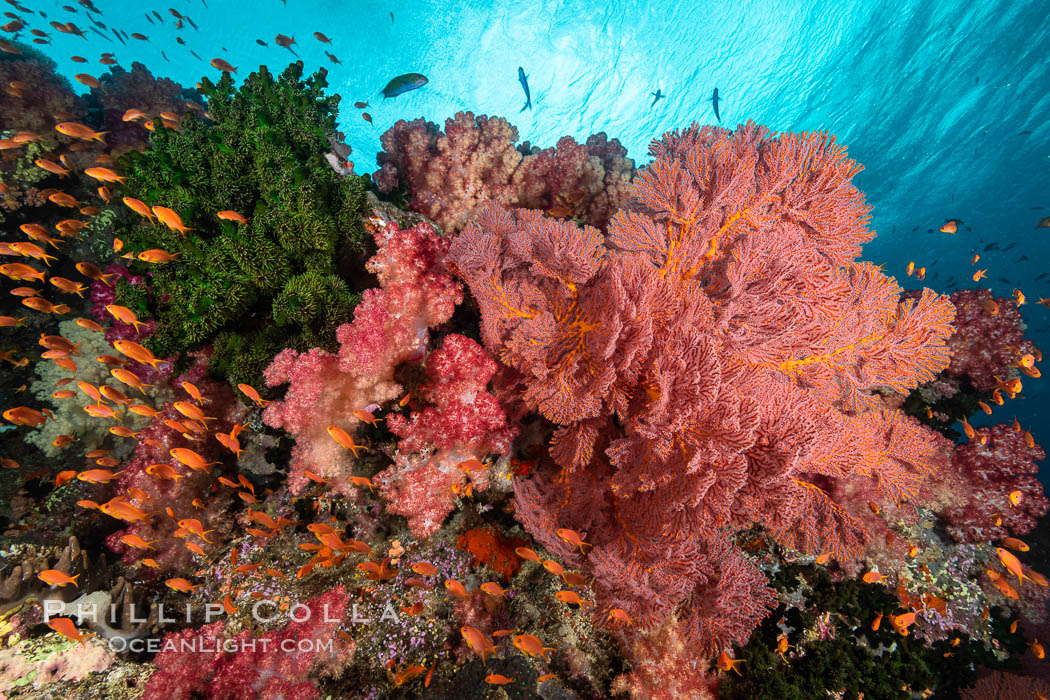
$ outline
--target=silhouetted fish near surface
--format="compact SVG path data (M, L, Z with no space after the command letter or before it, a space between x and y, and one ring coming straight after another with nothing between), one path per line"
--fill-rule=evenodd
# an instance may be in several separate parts
M998 278L1000 282L1006 284L1010 284L1010 280L1009 280L1005 278Z
M190 49L190 53L198 60L203 62L203 61L196 53L191 50Z
M264 41L260 39L256 39L256 43L261 46L268 47L268 44Z
M390 18L392 23L394 23L394 16L392 12L389 12Z
M91 30L105 40L111 42L111 39L107 36L94 27L91 27Z
M720 124L721 121L719 107L719 99L718 88L716 87L713 91L711 99L715 114L717 119Z
M912 230L913 233L919 229L919 226L915 226Z
M1034 132L1031 130L1026 130L1019 132L1018 136L1019 135L1024 136L1032 134Z
M151 17L147 14L145 14L146 19L152 24L156 24L155 23Z
M1008 251L1012 249L1017 246L1016 242L1013 242L1004 248L1002 248L1002 251Z
M1046 277L1047 273L1045 272L1040 274L1034 279L1039 280L1040 280Z
M341 65L341 61L335 56L329 52L325 51L326 56L328 57L331 62Z
M518 79L525 93L526 99L526 103L520 111L532 108L530 92L527 81L527 76L522 67L519 66L518 71Z
M181 45L186 45L184 40L180 37L176 37L176 42L180 44Z
M656 92L650 94L655 97L652 103L651 102L650 109L661 99L665 97L664 96L659 88L658 88Z
M1014 261L1014 265L1023 261L1027 261L1029 259L1027 255L1022 255L1021 257Z
M161 51L161 54L164 59L168 62L170 62L170 59L165 55L164 51Z
M185 18L189 23L195 30L195 31L199 31L199 29L197 26L189 16L185 17Z
M406 92L419 88L428 83L428 79L424 75L417 73L408 73L396 77L390 81L387 85L381 92L384 96L384 99L395 97Z
M162 16L155 10L154 9L153 14L161 23L161 24L165 24Z
M983 251L986 252L993 250L999 250L999 246L997 242L994 242L989 244L984 247Z

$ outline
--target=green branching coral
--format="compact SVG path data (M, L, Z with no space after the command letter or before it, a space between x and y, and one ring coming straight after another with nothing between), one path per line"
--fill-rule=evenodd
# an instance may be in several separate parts
M122 194L174 210L191 229L186 236L135 215L120 204L120 219L114 229L132 251L159 249L181 254L177 262L148 267L153 276L152 294L140 318L152 315L160 324L146 342L157 356L167 356L215 342L212 370L233 383L246 382L262 388L261 371L281 348L335 347L335 326L348 321L357 299L337 269L340 260L363 249L364 231L357 217L364 205L365 179L337 175L324 156L333 149L329 137L335 130L338 96L324 97L325 70L302 80L302 62L290 65L276 81L263 66L237 89L228 73L216 85L204 78L201 88L214 124L187 116L178 131L158 127L146 153L130 152L119 161L128 181ZM219 211L234 211L249 219L245 225L216 217Z

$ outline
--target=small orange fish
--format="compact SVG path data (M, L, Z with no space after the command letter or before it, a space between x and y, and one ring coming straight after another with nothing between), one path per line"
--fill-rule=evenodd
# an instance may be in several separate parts
M333 425L328 425L327 430L328 434L341 446L345 449L351 450L356 458L358 457L357 451L365 446L356 444L350 436L342 429Z
M417 562L410 567L412 571L418 574L428 576L432 576L437 574L437 569L431 564L427 562Z
M151 544L157 540L155 540L146 542L143 538L136 534L127 534L120 538L120 541L129 546L139 549L154 549Z
M262 399L256 390L249 385L242 383L237 385L237 388L260 407L266 407L270 402L270 401Z
M228 210L217 212L216 216L220 219L225 220L233 221L240 224L244 224L248 223L248 219L236 211Z
M80 644L84 644L85 635L78 631L72 619L67 617L56 617L51 619L45 624L50 628L70 640Z
M485 682L491 685L506 685L515 682L515 680L499 674L491 674L485 677Z
M1043 647L1035 637L1029 646L1033 654L1036 658L1041 660L1045 658L1045 651Z
M560 601L567 604L575 604L581 606L594 605L593 601L582 600L576 592L572 591L560 591L555 594L555 598Z
M74 575L72 577L65 573L55 569L47 569L38 573L37 578L51 586L63 587L72 583L75 587L79 587L76 580L81 574Z
M553 673L549 673L541 675L537 678L537 682L542 683L551 680L556 679L557 675Z
M95 179L105 182L115 182L124 183L127 179L109 168L99 167L93 167L83 170L85 174Z
M186 232L196 230L185 226L179 214L170 208L159 206L153 206L152 211L159 221L172 230L180 233L185 236Z
M94 484L104 484L114 480L118 477L119 473L114 473L106 469L95 469L77 473L77 479L83 481Z
M877 583L885 583L885 576L879 572L869 572L862 575L862 580L866 583L872 584Z
M1001 544L1005 547L1023 552L1029 551L1029 546L1024 542L1016 538L1010 537L1002 539Z
M495 597L501 597L506 598L506 591L498 583L492 582L486 582L481 584L480 589L485 594Z
M445 588L453 595L462 599L467 599L469 595L462 583L455 580L446 580L444 583Z
M561 539L574 546L579 546L582 555L584 553L583 546L593 546L590 544L582 541L581 535L577 532L573 530L564 528L556 529L556 533Z
M736 667L738 665L744 663L744 661L739 659L734 659L728 656L726 652L722 651L717 660L716 664L719 669L723 671L727 671L731 670L735 671L738 675L742 675Z
M987 269L980 269L975 272L972 276L973 282L977 282L986 276Z
M88 330L95 332L103 332L106 330L93 320L84 318L79 318L74 321L77 325Z
M995 551L1002 565L1011 573L1017 576L1019 585L1021 585L1023 579L1032 580L1024 573L1024 569L1017 557L1002 547L997 547Z
M957 233L957 220L950 220L939 228L940 231L946 233L953 234Z
M59 487L73 479L76 475L76 470L66 470L58 473L55 478L55 488Z
M207 539L206 534L215 530L205 530L200 520L196 519L186 518L178 521L179 528L183 528L199 537L207 543L212 544L210 540Z
M871 627L872 631L878 631L880 627L881 622L883 618L883 614L881 611L876 617L872 623Z
M481 655L484 665L485 661L485 655L495 651L495 647L489 637L480 630L468 625L461 627L461 634L470 649Z
M1012 506L1016 507L1020 504L1022 493L1020 490L1013 490L1008 495L1008 499Z
M125 339L121 339L113 342L113 346L122 354L134 360L143 364L149 364L155 369L166 361L157 358L146 348L139 344Z
M210 61L211 66L221 71L236 73L237 69L221 58L215 58Z
M165 585L173 590L186 593L193 593L200 585L194 585L185 578L170 578L165 581Z
M181 253L179 252L173 254L160 249L152 249L141 252L136 256L138 260L153 264L160 264L169 263L177 260Z

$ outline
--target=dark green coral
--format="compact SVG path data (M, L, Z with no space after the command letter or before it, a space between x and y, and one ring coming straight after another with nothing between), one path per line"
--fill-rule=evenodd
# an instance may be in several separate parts
M845 698L911 698L929 688L933 698L951 698L976 681L978 664L991 668L1017 667L1015 656L1001 662L987 645L960 632L957 646L944 639L930 645L912 635L900 636L890 622L890 616L904 611L899 602L884 586L853 579L834 581L822 567L788 564L778 571L772 583L783 599L797 599L803 591L805 603L800 607L779 606L752 635L746 646L737 650L736 657L744 660L740 675L724 674L719 696L727 700L750 699L802 700L832 695ZM1023 636L1008 632L1009 621L1003 621L996 629L997 645L1019 655L1023 650ZM776 654L777 639L789 628L788 641L791 647L784 661ZM878 613L884 614L878 631L870 629ZM1003 610L994 610L997 619L1005 616ZM814 633L822 626L824 634Z
M178 131L158 127L146 153L130 152L119 161L128 181L121 194L173 209L192 230L185 237L159 224L151 224L119 205L122 210L116 232L133 252L157 248L181 255L176 263L152 266L135 263L153 274L148 314L158 321L157 330L145 342L157 356L167 356L215 343L212 371L234 383L261 384L261 371L281 348L336 347L335 327L349 320L357 297L338 272L339 261L364 249L365 234L358 217L364 206L365 179L337 175L324 156L333 149L328 136L334 134L339 96L324 97L325 70L303 80L300 61L289 66L276 81L263 66L238 89L228 73L216 85L204 78L201 86L213 122L187 116ZM217 211L233 210L250 219L246 225L218 219Z

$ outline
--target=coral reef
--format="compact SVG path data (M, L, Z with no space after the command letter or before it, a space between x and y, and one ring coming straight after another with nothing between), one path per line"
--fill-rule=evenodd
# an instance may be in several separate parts
M384 150L376 156L380 168L373 176L380 191L389 193L401 186L407 187L411 207L447 231L460 231L476 210L485 202L499 202L505 206L545 209L552 215L568 218L603 228L628 197L634 165L616 139L609 140L604 133L592 135L583 146L570 137L561 138L555 148L542 149L530 148L527 141L516 149L517 129L501 118L462 112L447 120L444 132L435 124L420 119L409 122L399 121L381 137Z
M328 486L344 494L353 489L348 479L354 465L347 453L327 433L327 426L333 425L351 433L362 423L354 413L399 397L403 387L394 380L394 371L401 363L422 361L428 345L429 329L448 321L462 297L462 288L440 264L448 248L448 240L439 238L430 226L421 224L404 231L391 222L373 232L379 250L365 266L378 277L381 288L366 290L354 313L353 321L338 327L336 335L341 347L336 355L317 348L301 353L289 348L277 355L265 372L266 386L289 385L283 399L267 406L263 418L269 426L283 429L296 437L288 483L293 493L300 493L307 484L306 469L331 480Z
M607 235L533 212L486 205L454 243L449 258L481 307L483 341L490 351L525 378L520 401L558 426L549 450L561 471L516 482L517 516L529 532L559 557L592 572L602 607L620 607L645 626L660 624L679 604L691 611L687 637L706 656L747 637L772 600L762 577L719 531L764 523L785 546L845 558L857 555L866 532L828 493L839 483L861 481L872 493L894 500L915 495L919 484L945 459L931 433L897 411L882 410L882 393L902 393L931 378L949 362L945 345L954 311L948 299L927 291L918 302L899 302L900 287L870 264L853 261L872 234L865 227L868 209L849 180L860 168L825 134L770 136L766 130L750 123L733 132L711 127L669 133L650 148L655 160L635 181L635 202L614 217ZM582 533L592 548L583 553L554 533L559 526Z

